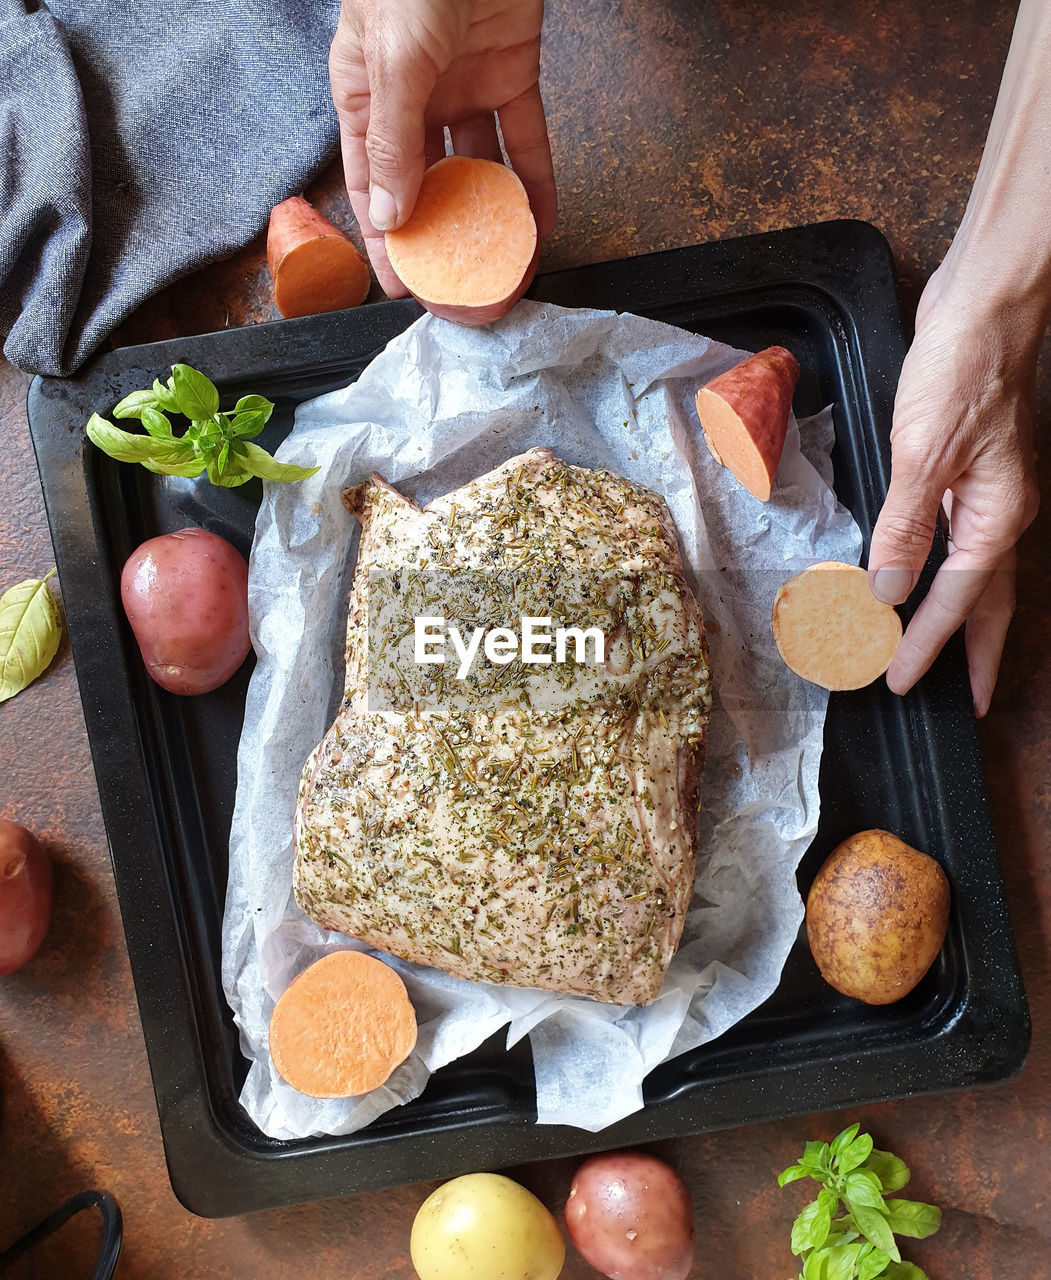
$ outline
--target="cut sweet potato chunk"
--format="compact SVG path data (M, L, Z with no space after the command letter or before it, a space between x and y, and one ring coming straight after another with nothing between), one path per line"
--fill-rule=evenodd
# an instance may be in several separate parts
M407 289L431 313L464 325L479 326L504 317L525 292L534 276L539 255L539 239L525 188L509 166L491 161L461 156L447 156L426 170L414 210L403 227L386 233L385 242L389 263Z
M370 272L366 260L351 241L303 197L294 196L275 206L271 213L267 241L267 263L273 282L275 303L282 316L287 318L315 314L357 306L365 300L370 288Z
M300 1092L318 1098L356 1097L382 1085L413 1050L417 1037L417 1021L403 981L391 966L360 951L342 950L323 956L295 979L277 1001L270 1021L269 1044L274 1066L283 1079Z
M878 600L870 590L867 573L862 568L838 562L824 562L811 566L785 583L776 594L772 612L772 629L777 647L787 665L802 678L830 690L854 690L868 685L887 670L902 637L902 623L894 608Z
M799 365L792 353L780 346L773 346L751 356L733 368L713 379L696 393L696 406L705 441L716 461L727 468L760 501L769 501L784 446L790 409L799 374Z

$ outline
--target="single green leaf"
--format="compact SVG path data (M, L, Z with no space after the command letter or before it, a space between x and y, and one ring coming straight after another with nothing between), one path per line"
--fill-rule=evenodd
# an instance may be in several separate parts
M230 458L224 468L220 469L218 453L207 459L207 471L209 480L216 486L229 488L238 487L252 478L252 474L243 464L243 460L236 457Z
M833 1157L837 1156L852 1142L859 1132L860 1127L860 1123L855 1123L842 1131L834 1138L830 1145L830 1152Z
M805 1258L803 1268L803 1280L826 1280L827 1262L827 1255L823 1249L818 1249L813 1251Z
M897 1234L911 1238L922 1239L934 1234L940 1227L942 1215L939 1208L929 1204L900 1199L890 1199L885 1202L885 1213L891 1229Z
M275 406L272 402L259 395L248 395L242 397L236 402L234 412L238 414L248 412L261 412L264 416L264 423L269 420Z
M826 1249L825 1280L854 1280L856 1263L862 1245L854 1243L836 1245L830 1248Z
M878 1182L872 1174L857 1170L846 1177L842 1193L843 1197L852 1211L859 1206L877 1209L886 1215L887 1205L880 1191Z
M217 388L205 375L185 364L177 364L172 367L173 393L180 410L187 418L197 422L213 418L219 410L219 394Z
M871 1153L873 1145L871 1136L867 1134L860 1134L841 1150L837 1158L837 1167L840 1174L845 1175L862 1165Z
M185 455L185 447L182 441L159 440L147 434L131 433L116 427L96 414L91 414L86 427L87 435L96 446L109 456L123 462L140 463L148 459L161 462L182 460Z
M889 1152L874 1149L860 1168L874 1174L879 1180L884 1194L902 1189L909 1181L910 1171L904 1162Z
M141 465L152 472L163 475L190 478L195 478L205 471L206 463L203 458L191 456L187 462L169 462L161 463L148 459L144 459Z
M852 1210L853 1220L865 1238L895 1261L900 1261L900 1254L890 1226L885 1216L879 1210L860 1206Z
M305 479L315 474L320 468L307 468L292 464L280 463L262 448L247 441L238 441L235 446L235 451L243 460L243 464L254 475L262 479L272 481L292 481Z
M910 1262L891 1261L880 1280L928 1280L926 1273L919 1267Z
M265 425L268 415L258 411L236 413L229 421L228 430L234 437L244 439L253 437L259 434Z
M114 417L119 419L130 418L140 418L143 408L156 409L158 403L156 393L152 390L140 390L131 393L120 401L112 411Z
M158 409L147 406L142 406L139 416L143 426L150 435L156 438L170 440L174 438L171 424L165 414Z
M779 1187L783 1188L788 1185L803 1178L810 1176L809 1172L802 1165L796 1164L784 1170L778 1177L778 1183Z
M224 440L217 457L217 468L220 475L225 472L229 458L230 452L230 440Z
M10 588L0 598L0 703L20 692L45 671L57 651L62 635L61 610L46 584L57 570L53 569L43 578L26 580Z
M876 1280L876 1277L881 1277L890 1261L889 1257L870 1243L866 1243L861 1249L856 1266L857 1274L857 1280Z
M165 412L181 413L178 401L174 394L173 388L174 380L170 377L167 384L162 383L159 379L155 379L153 385L153 391L158 407Z
M831 1217L838 1203L838 1198L830 1191L822 1190L816 1200L805 1206L792 1225L791 1246L793 1254L799 1255L808 1249L820 1249L828 1236L831 1224Z
M799 1163L811 1173L828 1173L830 1144L816 1141L808 1141Z

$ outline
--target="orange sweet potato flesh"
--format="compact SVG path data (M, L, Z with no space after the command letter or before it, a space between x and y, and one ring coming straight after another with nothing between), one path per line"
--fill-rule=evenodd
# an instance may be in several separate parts
M300 1092L318 1098L356 1097L382 1085L415 1047L418 1025L403 982L393 968L365 952L342 950L323 956L295 979L277 1001L270 1023L269 1044L274 1066L283 1079Z
M772 346L750 357L705 385L696 394L697 412L709 451L760 501L769 501L785 441L790 407L799 375L799 365L792 353L780 346Z
M461 156L447 156L425 171L417 202L406 224L385 234L385 245L390 264L407 289L432 313L465 326L481 326L507 314L533 281L539 256L539 239L525 188L509 166L491 161Z
M321 313L356 306L365 300L371 287L368 263L349 239L303 197L294 196L275 206L271 213L267 241L267 262L273 282L275 303L282 316L288 318Z
M838 562L822 562L806 569L783 585L776 595L771 616L775 641L785 663L800 677L829 690L854 690L868 685L887 670L902 637L902 624L894 608L879 601L870 590L867 573L861 568Z

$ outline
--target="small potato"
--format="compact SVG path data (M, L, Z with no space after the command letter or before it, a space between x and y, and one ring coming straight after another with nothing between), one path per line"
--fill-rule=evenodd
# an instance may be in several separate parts
M693 1265L695 1236L691 1200L686 1186L675 1172L661 1160L639 1151L620 1151L593 1156L577 1169L565 1208L565 1222L571 1241L587 1262L610 1280L685 1280Z
M413 1223L410 1241L411 1260L420 1280L557 1280L564 1264L565 1243L554 1217L539 1199L515 1181L496 1173L475 1173L457 1177L437 1188L422 1204Z
M149 675L163 688L178 695L194 695L216 689L235 673L250 651L247 590L248 567L244 558L227 540L197 527L150 539L138 547L124 566L121 579L122 601Z
M947 877L938 862L883 829L860 832L839 845L822 866L807 897L806 928L812 954L824 979L839 992L873 1005L889 1004L907 995L927 972L943 945L948 921L950 892Z
M53 882L51 863L41 844L30 831L9 820L0 817L0 976L10 974L26 963L36 952L46 936L52 914Z

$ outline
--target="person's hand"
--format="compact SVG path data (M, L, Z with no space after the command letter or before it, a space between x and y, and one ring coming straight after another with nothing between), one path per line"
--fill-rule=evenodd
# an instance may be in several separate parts
M550 146L538 82L543 0L344 0L328 65L334 102L339 120L344 168L349 197L379 283L391 298L407 294L386 260L383 232L401 225L412 211L425 167L445 155L444 129L448 127L454 152L501 161L500 133L509 159L526 188L541 237L554 230L556 201Z
M976 715L983 716L988 709L1014 604L1014 547L1038 508L1031 415L1034 374L1042 324L1029 324L1011 305L984 306L979 295L955 286L945 265L929 281L918 310L915 338L902 367L894 408L891 483L872 538L868 565L873 592L887 603L902 604L914 589L943 509L949 521L949 553L910 622L886 676L895 693L905 693L929 667L949 637L963 624L970 682Z

